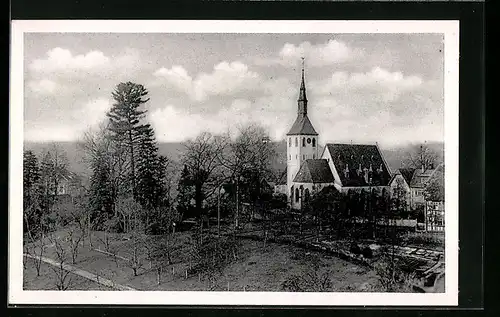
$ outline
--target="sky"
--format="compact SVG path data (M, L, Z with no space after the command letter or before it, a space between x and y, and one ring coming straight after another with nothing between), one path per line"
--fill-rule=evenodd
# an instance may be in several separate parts
M443 35L439 34L164 34L60 33L27 33L24 39L24 140L38 142L79 140L84 132L96 127L106 119L106 113L113 105L112 92L120 82L129 81L144 85L148 89L150 101L145 105L147 120L154 128L160 142L180 142L196 137L200 132L225 133L250 123L257 123L265 127L273 140L282 140L296 117L302 57L304 57L309 116L322 143L331 142L377 143L387 146L397 146L413 142L444 142L444 54Z

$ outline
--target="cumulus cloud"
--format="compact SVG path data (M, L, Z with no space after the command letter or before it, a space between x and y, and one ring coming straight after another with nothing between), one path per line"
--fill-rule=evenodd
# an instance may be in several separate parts
M400 72L391 72L379 67L373 67L370 71L363 73L334 72L327 80L316 81L311 83L312 89L315 93L326 95L336 94L344 92L359 94L369 95L376 99L386 102L397 100L403 93L414 90L422 86L423 82L422 78L415 76L405 76Z
M99 99L92 100L82 105L82 107L77 109L73 112L74 119L79 119L82 129L86 129L90 127L95 127L106 119L106 114L111 108L112 104L111 100L104 98L97 98Z
M58 74L85 75L90 73L95 74L107 74L111 71L121 71L130 69L138 66L139 58L137 51L130 49L126 49L120 54L116 56L106 56L102 51L94 50L81 54L73 54L69 49L57 47L47 51L45 58L39 58L34 60L28 65L28 69L35 74Z
M302 57L304 57L308 67L319 67L352 61L365 55L362 50L348 46L346 43L331 39L328 42L314 45L309 42L303 42L298 45L287 43L283 46L279 52L277 57L256 60L257 64L265 65L276 64L280 64L284 66L293 66L299 63Z
M77 55L73 55L70 50L59 47L49 50L45 59L36 59L31 63L30 68L35 71L40 72L51 72L65 70L82 70L105 66L110 63L110 59L101 52L99 51L91 51L85 54Z
M224 61L214 66L212 73L201 73L194 80L182 66L176 65L169 69L163 67L154 72L154 75L157 79L156 85L160 85L163 83L170 85L180 91L189 95L192 100L199 101L203 101L207 99L211 96L232 94L258 87L259 79L259 75L255 72L249 70L248 66L238 61L232 62L228 62Z
M28 82L28 86L30 90L37 94L44 95L50 95L54 94L59 86L56 82L48 79L40 79L42 80L38 80L30 81Z

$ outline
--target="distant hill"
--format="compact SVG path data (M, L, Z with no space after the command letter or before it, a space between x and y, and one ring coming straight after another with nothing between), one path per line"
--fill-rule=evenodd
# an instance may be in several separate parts
M70 164L70 170L78 174L86 176L90 175L89 170L83 159L85 154L77 142L57 142L57 145L61 147L67 154ZM401 165L401 161L406 161L409 152L417 145L411 144L404 146L389 148L380 148L392 172L396 171ZM180 160L185 148L182 143L159 143L159 150L160 154L164 155L176 162ZM276 142L277 156L272 168L277 171L277 174L286 167L286 141ZM50 143L43 143L25 142L24 147L27 150L31 150L40 158L45 150L49 147ZM428 143L427 146L433 150L439 157L438 162L444 162L444 143ZM320 147L320 153L322 153L323 147Z

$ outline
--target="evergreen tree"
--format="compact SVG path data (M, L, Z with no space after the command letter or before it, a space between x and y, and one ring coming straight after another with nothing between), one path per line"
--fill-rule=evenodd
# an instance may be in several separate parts
M36 157L32 151L24 151L23 156L23 205L25 210L29 206L30 206L34 203L36 187L39 185L40 177L40 171L37 157Z
M181 173L177 188L178 193L177 196L177 210L182 220L185 215L189 215L192 207L191 201L194 197L193 184L190 178L189 170L185 164Z
M92 171L93 173L90 179L90 197L89 201L93 216L92 222L99 226L107 219L111 217L114 213L114 201L113 188L109 166L106 157L106 153L100 153L100 155L96 155L92 163ZM97 218L100 221L93 221Z
M148 92L143 85L130 82L118 84L112 95L115 102L110 110L107 114L110 120L110 129L116 142L123 142L128 148L131 172L130 177L132 192L135 199L137 195L136 190L136 146L142 130L141 119L145 116L146 110L141 110L140 106L148 102L150 98L145 98Z
M137 164L137 199L145 209L152 210L164 204L164 198L166 189L165 178L167 159L158 154L158 148L155 140L154 131L148 123L141 128L140 132L138 148L139 150Z
M23 154L23 203L24 219L23 223L24 231L28 230L32 230L34 235L40 228L36 225L40 223L40 210L39 206L40 172L39 166L37 158L32 151L25 151Z

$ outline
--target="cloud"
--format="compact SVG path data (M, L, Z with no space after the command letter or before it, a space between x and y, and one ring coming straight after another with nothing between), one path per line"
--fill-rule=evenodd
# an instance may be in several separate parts
M251 89L258 87L259 81L259 75L255 72L249 70L248 66L238 61L232 62L228 62L224 61L214 66L212 73L200 73L194 80L182 66L176 65L169 69L162 67L153 73L157 80L155 85L159 85L165 83L184 93L188 94L191 99L197 101L203 101L212 96L221 95L228 95Z
M107 56L102 52L97 50L93 50L83 54L74 55L71 51L65 48L57 47L46 52L46 57L35 59L28 65L28 69L34 74L70 74L73 76L92 74L100 74L107 75L111 71L122 71L129 70L139 67L139 56L137 51L132 49L124 49L118 56Z
M50 95L54 94L59 86L56 82L48 79L40 79L42 80L30 81L28 82L28 86L30 90L37 94L44 95Z
M111 109L112 105L111 100L104 98L97 98L99 99L92 100L84 104L81 108L77 109L73 112L73 118L80 120L79 126L81 126L81 130L85 130L89 128L94 127L106 119L106 113Z
M379 67L373 67L370 71L363 73L334 72L327 80L316 81L311 83L312 91L317 94L324 95L337 95L347 93L359 96L363 96L367 100L388 102L397 100L403 93L415 90L422 86L424 82L419 76L405 76L400 72L391 72Z
M357 59L364 56L363 50L355 48L349 47L346 43L331 39L328 42L314 45L309 42L303 42L298 45L287 43L280 50L277 57L266 58L257 60L256 63L262 65L280 64L284 66L296 66L303 56L308 67L319 67L347 62Z
M24 124L24 139L30 141L38 142L51 141L72 141L80 139L85 131L97 127L99 123L103 122L106 118L106 112L111 108L112 102L105 98L99 98L75 105L69 113L58 113L53 116L56 120L51 121L31 120L26 120Z
M94 68L107 66L110 62L109 58L99 51L91 51L85 54L72 56L74 55L67 49L56 47L56 48L49 50L45 59L36 59L31 63L30 67L33 71L40 72L51 72L65 70L86 70Z

